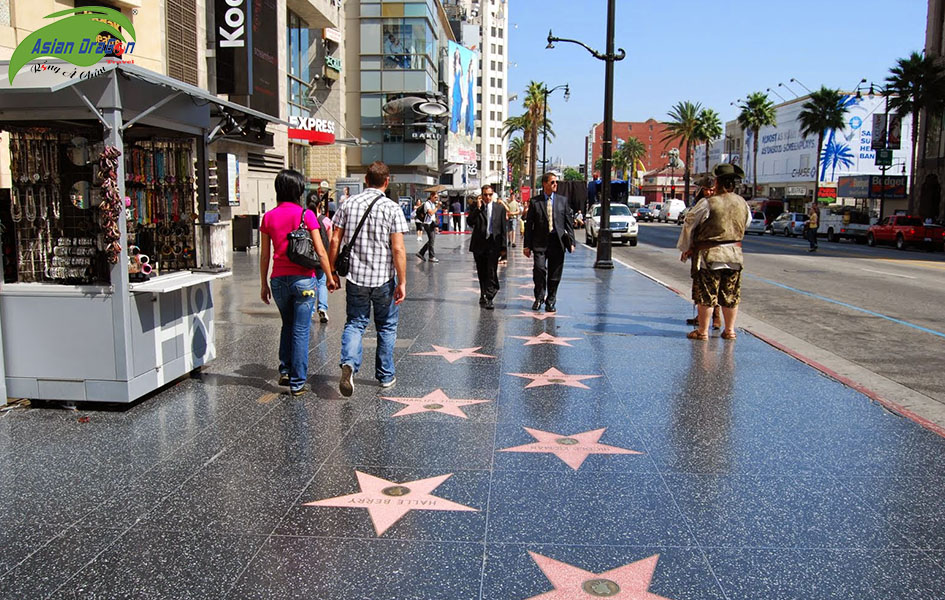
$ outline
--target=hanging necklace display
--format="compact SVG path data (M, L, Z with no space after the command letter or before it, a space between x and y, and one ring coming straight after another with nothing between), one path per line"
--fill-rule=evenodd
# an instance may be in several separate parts
M26 218L31 224L36 220L37 212L34 192L32 186L28 186L26 194L27 199L26 204Z
M19 223L23 217L23 213L20 188L17 186L13 186L11 192L12 192L11 203L11 218L14 223Z
M59 186L58 184L52 186L52 197L51 204L53 219L58 222L61 217L61 196Z
M117 181L118 159L122 154L117 148L110 146L105 146L99 161L102 193L102 201L99 208L101 212L101 221L104 232L106 258L110 264L116 264L119 260L121 250L119 222L124 209L123 202L119 194Z
M46 186L40 186L39 191L38 216L39 220L44 223L46 222L48 214L48 199Z

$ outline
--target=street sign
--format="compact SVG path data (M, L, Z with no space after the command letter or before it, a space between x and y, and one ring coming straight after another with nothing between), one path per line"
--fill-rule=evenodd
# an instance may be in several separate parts
M888 167L892 165L893 153L892 149L877 149L875 159L875 165Z

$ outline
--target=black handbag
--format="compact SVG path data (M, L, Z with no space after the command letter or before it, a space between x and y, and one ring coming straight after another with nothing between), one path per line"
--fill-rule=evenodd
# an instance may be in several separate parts
M311 238L311 234L305 225L304 218L307 209L303 208L302 215L299 227L287 235L288 242L286 256L292 262L306 268L313 269L320 266L320 262L315 253L314 244Z
M383 197L383 192L372 201L362 217L349 242L343 245L339 252L334 264L335 273L342 277L346 277L350 269L350 256L352 247L364 224L366 219L374 205Z

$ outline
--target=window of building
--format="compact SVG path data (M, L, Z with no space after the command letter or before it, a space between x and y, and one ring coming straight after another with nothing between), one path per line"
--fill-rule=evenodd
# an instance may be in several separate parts
M491 27L491 33L493 37L496 37L497 35L497 31L495 26Z
M491 68L492 70L496 70L496 63L493 59L492 61L490 61Z
M497 52L496 48L496 44L492 43L494 44L490 44L490 49L492 53L496 53Z
M498 61L497 66L498 64L498 70L503 70L504 66L503 62L502 61Z
M427 20L419 18L388 18L383 20L381 45L384 57L384 69L393 70L407 69L414 70L421 70L431 63L436 55L436 38Z
M930 114L928 120L926 127L926 136L924 152L926 158L937 158L942 155L939 153L942 134L942 127L943 119L941 114Z
M498 87L502 87L503 85L503 80L502 78L498 78L497 80L498 84L497 82Z
M496 80L493 76L491 79L490 77L490 85L493 87L497 86L496 85Z
M504 36L504 30L503 28L499 28L498 31L498 36L499 38L503 38Z
M317 71L317 58L321 35L319 31L309 28L308 24L292 11L287 11L287 81L289 108L289 116L306 116L310 113L308 100L311 90L312 75Z
M498 47L498 52L499 54L503 54L504 52L504 46L500 44Z
M497 102L498 104L502 104L503 102L503 97L501 94L497 96Z

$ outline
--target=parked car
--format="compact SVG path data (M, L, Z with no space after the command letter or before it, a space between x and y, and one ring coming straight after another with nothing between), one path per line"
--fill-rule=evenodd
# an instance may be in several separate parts
M677 221L680 212L686 208L685 202L680 199L668 199L663 202L659 213L656 219L665 223Z
M651 221L655 221L658 220L659 215L663 205L660 201L655 203L652 203L648 205L651 212Z
M809 217L805 214L801 213L785 212L780 215L770 224L770 228L773 234L783 233L787 237L804 236L805 224Z
M754 233L760 235L764 235L768 230L768 222L764 212L757 210L752 212L752 219L746 230L746 233Z
M641 206L634 211L634 216L638 221L653 221L653 213L651 209L647 206Z
M903 250L909 246L922 246L929 250L942 250L945 245L945 228L937 225L924 225L920 217L903 215L886 216L878 223L869 227L867 235L867 242L871 247L881 243L893 243L898 249Z
M637 246L638 230L638 225L628 206L621 204L611 204L610 209L610 225L613 241L627 243L632 246ZM600 226L600 205L595 205L589 210L589 215L585 222L585 243L593 247L597 245Z

